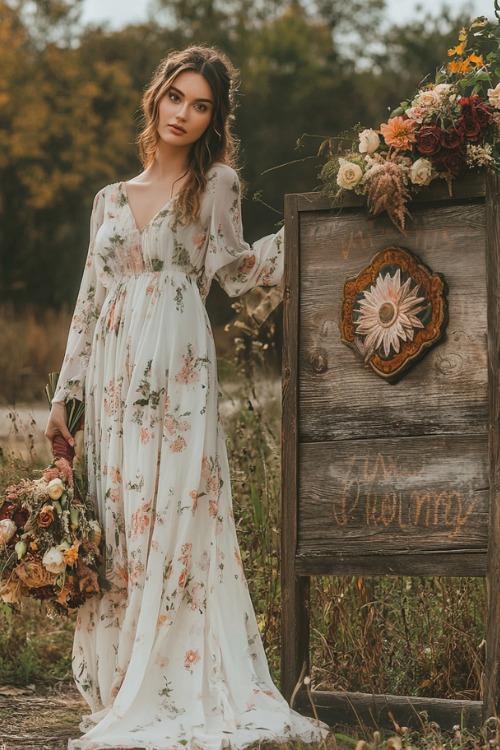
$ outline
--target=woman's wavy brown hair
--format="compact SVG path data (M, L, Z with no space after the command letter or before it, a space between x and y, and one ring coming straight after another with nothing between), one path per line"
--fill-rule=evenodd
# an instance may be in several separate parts
M145 91L142 102L143 126L138 138L139 155L145 169L154 161L158 145L159 137L158 133L159 103L179 74L186 71L194 71L203 75L213 91L214 104L211 122L205 132L192 146L189 156L188 178L178 195L176 202L177 216L183 224L199 218L202 195L207 183L207 172L214 162L222 162L234 167L237 150L237 141L230 128L233 117L234 97L237 85L237 72L227 57L215 48L202 46L191 46L183 50L170 53L159 65Z

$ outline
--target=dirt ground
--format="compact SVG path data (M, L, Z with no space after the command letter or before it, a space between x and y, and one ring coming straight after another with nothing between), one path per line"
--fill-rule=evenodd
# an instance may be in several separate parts
M29 688L19 688L7 686L0 686L0 750L66 750L68 739L80 737L81 733L78 728L81 715L85 713L86 705L75 688L69 685L65 685L57 690L44 694Z

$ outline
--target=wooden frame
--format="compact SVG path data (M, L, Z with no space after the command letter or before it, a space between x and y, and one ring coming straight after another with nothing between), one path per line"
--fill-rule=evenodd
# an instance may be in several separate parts
M475 725L500 710L500 239L499 176L477 176L455 181L451 198L444 182L421 191L411 208L414 218L403 238L384 217L369 221L359 198L348 195L341 208L333 208L328 200L316 194L287 195L285 199L285 233L286 255L284 306L282 472L282 691L289 700L309 664L308 584L312 575L486 575L488 595L487 647L482 702L332 693L314 693L319 716L332 724L359 717L381 723L392 709L401 724L421 710L443 726L464 722ZM351 276L375 253L393 243L414 249L435 271L462 266L468 317L459 310L453 327L453 310L461 307L453 291L460 284L449 269L451 328L445 348L416 366L408 393L424 393L428 382L430 396L418 413L403 409L404 419L397 412L405 402L404 382L393 387L352 369L350 362L343 362L349 385L335 379L332 351L338 356L335 322L338 311L327 273L331 251L332 274L343 270L352 255ZM356 498L364 498L363 515L357 507L345 511L356 528L352 535L347 521L340 537L324 508L334 508L352 456L358 458L373 445L382 458L397 454L404 468L394 495L395 518L414 506L415 533L405 535L404 523L387 523L380 511L371 517L375 527L367 541L358 530L369 520L366 483L358 481ZM375 408L368 420L366 408L359 423L350 398L373 386L386 411ZM447 485L456 474L464 489L462 499L447 493ZM410 505L409 493L418 491L420 481L428 489L424 499ZM462 355L462 388L454 381L453 362ZM446 238L457 253L455 263L439 240L446 223ZM295 700L298 708L310 713L308 697L300 689ZM446 399L436 371L436 361L446 368ZM379 388L399 388L392 403ZM472 330L460 343L461 329L470 317ZM422 457L418 469L412 468L415 455ZM453 523L451 507L462 509ZM469 256L471 260L470 274L463 266ZM432 510L426 498L437 497ZM325 315L331 295L333 311ZM434 240L438 257L432 262Z

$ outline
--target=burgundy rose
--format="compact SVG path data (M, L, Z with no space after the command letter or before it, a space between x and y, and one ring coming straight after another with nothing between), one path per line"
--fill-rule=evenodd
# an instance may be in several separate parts
M474 142L480 141L483 137L486 129L492 120L492 112L482 98L476 95L476 96L462 98L460 102L461 110L461 115L458 121L457 126L468 140Z
M7 500L5 500L0 508L0 520L7 519L11 519L15 505Z
M441 140L443 131L438 125L430 125L420 128L416 133L416 146L418 151L425 156L433 156L439 152L441 148Z
M462 146L464 138L463 132L462 132L454 128L450 130L443 131L441 138L441 144L445 149L454 150L459 148Z
M465 153L459 149L454 150L443 150L437 159L435 159L435 165L438 171L450 173L453 177L457 177L465 169L467 165Z
M26 524L28 520L30 515L29 511L25 508L19 508L14 511L12 516L12 520L17 524L18 528L22 528Z

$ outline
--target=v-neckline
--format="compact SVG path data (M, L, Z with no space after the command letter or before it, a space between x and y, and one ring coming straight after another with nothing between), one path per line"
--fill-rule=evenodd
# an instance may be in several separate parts
M119 187L122 194L125 197L127 206L135 228L141 236L144 232L155 220L163 211L165 211L172 201L176 198L177 194L173 195L148 221L141 230L139 227L130 203L129 197L125 181L119 182Z

